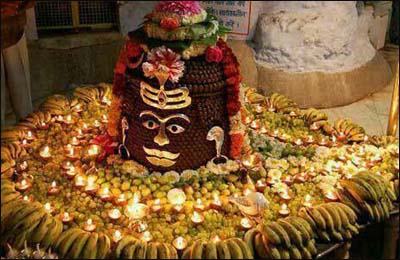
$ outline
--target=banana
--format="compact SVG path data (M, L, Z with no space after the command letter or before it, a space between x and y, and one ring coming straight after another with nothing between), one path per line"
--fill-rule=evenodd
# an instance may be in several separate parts
M354 225L350 224L347 228L349 229L353 236L354 235L358 235L359 233L358 227Z
M351 240L352 238L352 232L348 229L347 229L342 232L343 238L347 240Z
M331 231L335 230L335 226L332 218L328 211L323 207L319 206L315 208L321 214L324 219L325 220L327 229Z
M64 258L67 254L69 251L69 250L74 243L80 235L86 232L79 228L76 228L71 234L64 239L58 247L57 250L59 254L59 256ZM85 256L84 258L86 258Z
M256 228L252 228L245 233L244 240L248 246L253 256L254 254L255 256L255 250L254 245L255 235L261 232Z
M384 213L385 219L389 219L390 217L390 210L387 202L384 198L380 203Z
M281 259L290 259L290 254L288 249L280 247L276 248L278 249Z
M283 227L278 224L279 223L274 222L270 222L269 225L274 232L279 236L281 240L283 245L287 248L291 247L291 242L289 236Z
M181 258L182 259L190 259L190 255L191 247L187 248L183 251ZM155 257L149 257L149 253L148 252L147 259L158 259Z
M110 253L111 245L111 241L107 234L101 233L99 236L98 244L99 244L96 258L99 259L105 259L108 255Z
M234 240L230 239L228 239L224 241L227 245L229 249L231 257L231 259L243 259L244 257L243 253L242 252L240 247L236 244Z
M335 240L339 242L343 241L343 237L341 233L335 230L332 230L330 233L331 235Z
M125 259L134 259L135 257L135 251L139 241L137 239L135 242L128 244L130 245L125 246L123 250L122 251L122 258Z
M374 202L377 202L379 197L378 196L373 186L371 186L368 182L361 178L353 177L350 180L356 183L365 188L365 189L369 194L370 200Z
M303 208L300 208L298 213L299 217L303 219L308 223L312 230L312 232L314 235L317 229L317 225L313 218L311 216L307 211L306 208L302 207Z
M349 197L348 193L344 190L339 190L338 194L337 192L340 201L347 206L357 215L361 215L361 210L357 204L355 203L353 199ZM349 217L349 214L347 210L348 215Z
M66 258L77 259L81 256L82 250L84 247L87 241L90 236L90 233L88 232L84 232L80 234L75 243L73 243L73 244L69 250L69 251L66 256Z
M349 190L353 191L358 194L358 195L363 201L367 200L368 201L375 201L373 200L377 198L373 198L369 191L363 186L351 180L341 180L340 183L341 186L348 189Z
M316 247L315 246L315 240L310 240L306 246L307 250L314 256L317 255L317 251L318 252Z
M332 218L334 224L335 230L340 231L343 229L342 222L340 215L335 207L329 203L325 203L318 206L321 207L325 209L330 215Z
M146 254L146 258L149 259L158 259L157 252L158 243L156 242L151 242L148 244L148 248ZM190 247L188 247L184 252L182 256L183 259L189 259L190 255ZM185 252L186 254L184 258L184 256Z
M303 242L301 234L291 223L283 219L278 219L278 224L282 226L285 230L288 235L289 235L290 241L298 247L303 247Z
M1 198L1 205L4 205L11 201L16 200L22 199L22 195L21 197L20 193L14 192L12 193L7 194L7 195L2 193Z
M42 219L40 223L37 227L28 238L28 242L29 241L34 244L39 243L43 240L48 230L48 227L53 223L52 216L51 216L48 214L42 218ZM63 232L55 241L54 248L57 248L58 242L63 234L67 232Z
M94 232L95 233L91 233L91 234L87 241L83 250L82 249L83 255L82 253L82 258L87 259L95 259L97 254L97 249L98 233Z
M327 228L327 224L324 217L321 214L316 208L306 208L306 210L310 215L317 225L319 229L326 230Z
M16 213L10 221L9 224L9 228L15 229L17 226L17 225L21 224L21 220L22 222L26 220L26 217L33 213L37 211L40 211L40 208L37 203L32 205L28 206L21 210Z
M234 237L235 238L230 238L230 240L233 240L240 248L243 255L244 259L253 259L253 255L249 247L248 246L242 239Z
M216 244L218 255L218 259L231 259L231 256L230 251L227 245L227 244L222 241L218 241ZM256 236L256 241L255 239L256 244L256 248L258 247L257 240L257 235ZM262 241L260 245L263 247ZM260 236L261 238L261 234L258 234Z
M268 242L273 244L275 245L279 245L283 242L282 241L278 234L271 228L269 224L261 223L263 224L261 224L257 226L258 230L260 230L263 235L268 238Z
M336 211L339 216L340 219L342 224L342 228L345 229L350 225L350 221L349 218L344 210L336 204L331 204L332 207L335 208Z
M121 258L121 253L125 246L126 246L131 243L135 243L137 239L135 237L128 235L126 236L125 236L119 241L115 250L116 258Z
M289 248L290 258L293 259L302 259L302 257L301 253L298 248L294 247L290 247L292 248Z
M379 218L379 217L372 206L367 203L364 204L365 212L367 213L367 217L369 217L369 221L370 220L374 222L378 220L376 219Z
M379 222L378 223L382 221L384 216L381 216L379 209L377 208L377 204L373 204L375 205L369 205L372 210L372 211L374 218L375 222Z
M196 240L193 244L191 252L190 259L202 259L203 252L206 242L204 240L200 239L198 240ZM166 258L161 255L158 256L165 259ZM160 251L159 252L160 254Z
M139 240L138 245L137 243L136 249L134 254L134 258L137 259L145 259L146 257L147 243L143 241ZM169 252L169 247L168 250Z
M303 245L305 245L308 241L314 237L314 233L312 231L310 226L305 220L300 217L287 217L289 218L285 218L300 232L300 234L302 237Z
M216 244L212 242L208 242L210 243L207 243L205 250L206 250L206 259L218 259L218 256Z
M268 245L268 247L267 251L271 258L274 259L280 259L282 258L279 251L277 247L273 245Z
M387 220L386 215L384 208L383 209L382 204L383 203L380 202L376 203L376 207L380 214L382 220L383 222L386 218Z
M302 247L301 249L300 247L301 256L302 254L302 259L311 259L313 258L311 253L310 253L306 247Z
M10 231L13 232L17 230L24 230L28 228L32 225L39 221L46 214L48 214L43 210L42 210L36 205L32 205L32 207L28 208L20 214L17 214L10 223Z
M179 259L178 253L176 249L169 243L165 243L166 246L168 247L170 255L170 259Z
M51 217L53 223L48 226L48 230L43 238L41 242L41 246L46 249L54 243L61 234L63 230L63 225L61 221L60 220L53 217Z
M357 203L357 204L361 210L368 210L367 206L368 204L360 197L358 193L351 189L344 187L344 189L350 196L353 200L353 202Z
M329 234L324 230L318 229L317 232L319 240L321 240L323 242L327 242L327 243L331 241Z

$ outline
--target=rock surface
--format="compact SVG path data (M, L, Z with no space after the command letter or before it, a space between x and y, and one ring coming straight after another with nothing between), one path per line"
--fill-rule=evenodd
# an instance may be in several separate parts
M368 39L368 30L372 15L370 11L364 10L359 17L356 7L356 1L269 1L264 4L265 13L260 16L254 39L256 60L260 65L293 73L310 72L318 72L333 73L350 71L360 67L368 62L374 57L376 52Z

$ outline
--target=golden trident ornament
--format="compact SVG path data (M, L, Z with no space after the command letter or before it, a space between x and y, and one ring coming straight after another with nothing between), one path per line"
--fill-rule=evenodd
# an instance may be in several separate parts
M394 136L396 135L399 119L399 62L397 65L395 77L394 82L393 92L391 101L391 105L389 113L389 119L387 131L387 135L391 135Z
M127 159L130 157L130 153L125 144L126 140L126 132L129 128L129 125L127 121L126 117L123 117L121 121L122 137L122 144L120 144L119 149L118 148L121 158L126 159Z
M191 97L189 97L189 90L185 87L183 87L171 90L165 90L165 84L168 79L169 74L161 68L158 71L154 72L155 77L158 79L160 87L159 89L153 87L145 82L140 82L140 92L143 102L150 106L161 109L170 110L183 108L189 106L191 103Z

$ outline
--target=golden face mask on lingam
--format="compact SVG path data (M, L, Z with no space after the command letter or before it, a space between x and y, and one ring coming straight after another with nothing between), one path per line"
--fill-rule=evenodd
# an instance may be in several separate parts
M130 77L123 99L122 117L126 119L129 126L125 133L126 137L125 144L132 158L151 169L162 172L173 170L180 171L187 169L194 169L204 165L216 155L216 148L219 154L229 154L229 140L225 140L223 143L209 136L216 130L209 132L215 126L221 127L216 138L221 138L221 133L229 133L229 119L226 108L226 85L221 64L205 62L204 58L193 58L184 62L180 60L180 56L163 46L150 51L142 64L131 71ZM166 57L174 61L164 60L159 57ZM155 57L159 59L154 63Z

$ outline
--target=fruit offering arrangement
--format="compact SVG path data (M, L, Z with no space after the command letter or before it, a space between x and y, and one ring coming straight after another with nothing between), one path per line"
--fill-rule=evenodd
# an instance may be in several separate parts
M359 224L378 222L388 219L399 198L399 143L397 138L368 136L363 128L347 119L339 120L330 125L326 114L315 109L301 111L293 101L279 94L264 97L251 88L243 85L241 93L241 119L246 126L246 134L241 159L236 161L231 160L218 164L212 161L198 169L164 173L152 172L133 160L123 160L116 152L118 145L106 134L111 93L109 84L78 86L70 96L55 95L51 97L34 113L1 134L1 244L3 257L53 258L196 259L204 258L219 259L261 258L266 259L312 258L317 255L316 243L347 241L359 233Z

